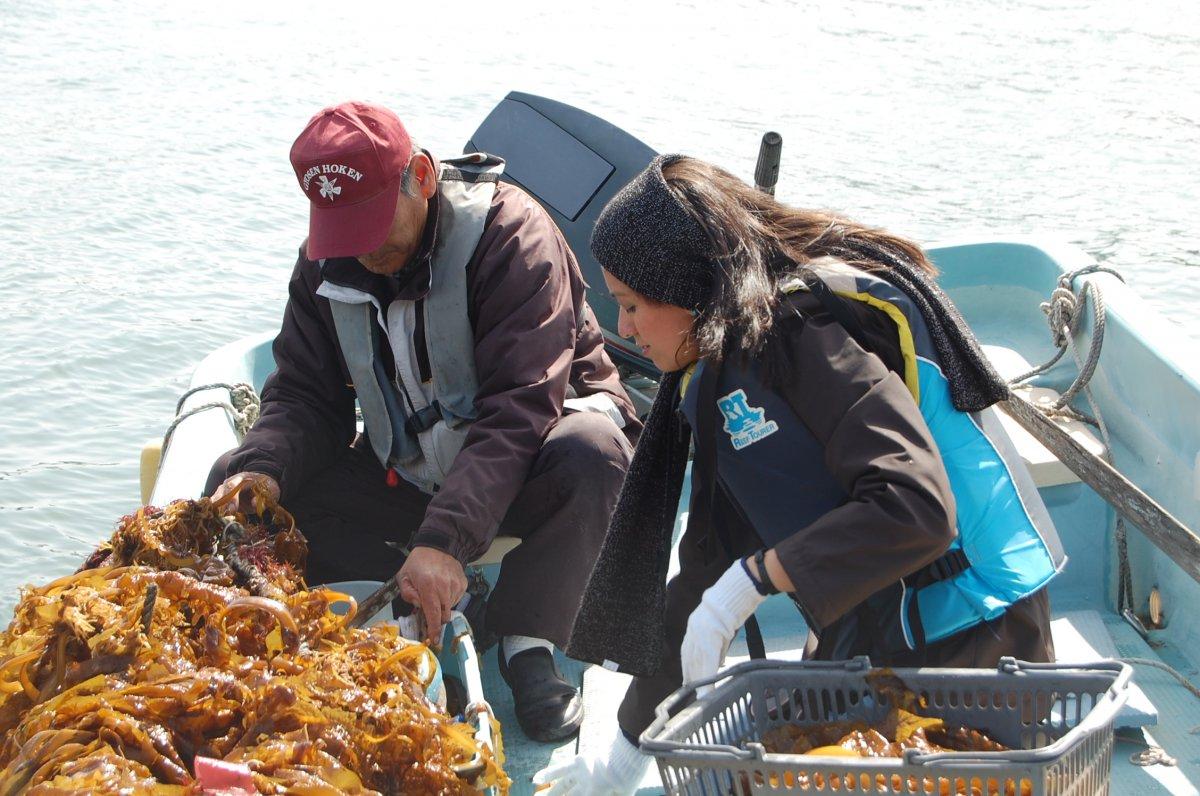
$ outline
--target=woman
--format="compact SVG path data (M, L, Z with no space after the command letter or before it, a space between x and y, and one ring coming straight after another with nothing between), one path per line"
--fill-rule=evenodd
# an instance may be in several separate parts
M1053 660L1045 586L1066 560L1034 487L989 407L1008 392L931 278L934 268L915 244L830 214L789 209L718 168L681 155L658 157L609 203L595 226L591 246L620 309L619 333L632 339L664 374L576 624L567 654L637 674L618 713L621 732L608 759L582 759L539 776L570 792L592 777L591 792L628 792L645 767L634 746L659 702L682 683L715 674L735 633L769 593L789 593L811 629L807 657L838 660L865 653L878 665L992 667L1003 654L1035 661ZM689 527L679 546L680 572L662 592L670 530L686 462L688 431L695 446Z

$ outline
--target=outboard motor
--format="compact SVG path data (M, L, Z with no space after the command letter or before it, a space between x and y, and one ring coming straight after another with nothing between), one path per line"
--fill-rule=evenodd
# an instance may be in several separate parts
M465 152L485 151L503 157L507 163L502 179L519 185L538 200L556 222L578 260L585 279L592 288L587 297L605 334L609 352L618 366L657 380L659 371L629 343L616 334L618 307L604 289L601 268L590 253L589 240L592 229L606 202L649 163L657 153L638 139L600 118L563 103L520 92L511 92L491 112L464 147Z

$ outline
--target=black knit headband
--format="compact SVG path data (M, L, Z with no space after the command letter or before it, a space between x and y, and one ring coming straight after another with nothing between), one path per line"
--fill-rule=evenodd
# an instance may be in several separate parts
M602 267L637 292L656 300L691 310L701 308L711 296L714 263L711 245L701 225L687 212L667 185L662 172L663 166L680 159L681 155L659 155L606 204L593 229L590 245L593 254Z

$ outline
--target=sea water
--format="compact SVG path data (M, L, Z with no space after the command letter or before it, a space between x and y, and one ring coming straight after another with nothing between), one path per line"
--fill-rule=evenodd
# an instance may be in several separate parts
M311 113L350 97L380 101L397 110L422 145L440 155L456 154L493 105L512 89L553 97L604 117L661 151L689 152L750 178L762 133L776 129L785 139L778 197L792 204L832 208L926 242L972 235L1050 234L1074 243L1123 274L1186 337L1200 343L1195 313L1200 273L1200 13L1193 2L793 2L744 0L720 3L607 0L481 3L201 2L0 0L0 616L6 617L22 584L43 582L74 569L121 515L138 506L138 454L143 443L161 435L196 363L217 345L277 327L297 247L305 234L306 206L287 161L288 148Z

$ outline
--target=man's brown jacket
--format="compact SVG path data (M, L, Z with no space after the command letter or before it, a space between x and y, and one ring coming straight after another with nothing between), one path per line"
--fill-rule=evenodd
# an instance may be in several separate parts
M545 211L523 190L501 182L497 188L481 239L467 267L469 316L474 335L478 415L442 487L433 498L411 545L442 550L465 563L486 550L547 434L561 416L565 397L608 393L624 417L628 434L641 427L605 348L601 330L585 298L586 286L574 255ZM280 482L283 505L355 438L355 393L339 347L328 300L315 294L325 275L374 295L384 308L397 298L421 302L429 290L430 261L437 235L437 197L433 199L420 251L396 277L371 274L353 258L328 260L323 267L305 258L303 245L291 277L283 324L273 346L276 368L263 388L261 417L230 461L230 472L249 471L268 474ZM419 334L415 346L423 372L427 370L427 348L438 345ZM394 380L394 356L383 338L380 359Z

